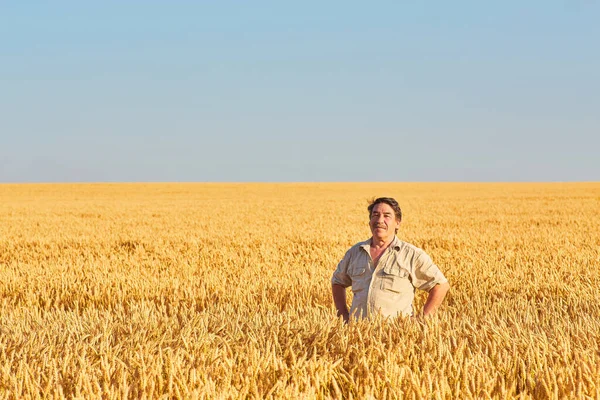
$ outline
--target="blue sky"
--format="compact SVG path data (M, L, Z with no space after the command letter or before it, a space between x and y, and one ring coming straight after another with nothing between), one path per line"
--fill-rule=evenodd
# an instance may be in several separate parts
M579 0L550 2L378 2L126 2L0 2L0 182L193 181L197 182L390 181L600 181L600 1Z

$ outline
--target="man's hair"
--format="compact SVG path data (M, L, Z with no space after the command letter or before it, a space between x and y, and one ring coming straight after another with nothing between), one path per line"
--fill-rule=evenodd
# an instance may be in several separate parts
M394 210L395 216L398 221L402 221L402 212L400 207L398 203L394 198L388 197L382 197L371 200L368 207L369 215L369 219L372 215L372 211L376 204L384 203L390 206Z

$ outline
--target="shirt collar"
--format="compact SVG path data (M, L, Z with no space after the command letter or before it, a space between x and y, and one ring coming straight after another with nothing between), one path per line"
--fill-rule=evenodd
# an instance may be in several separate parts
M397 251L399 251L401 247L401 243L400 239L396 236L394 236L394 238L391 243L389 247ZM360 246L366 251L369 252L370 250L370 246L372 242L372 238L369 238L369 239L363 242L362 242Z

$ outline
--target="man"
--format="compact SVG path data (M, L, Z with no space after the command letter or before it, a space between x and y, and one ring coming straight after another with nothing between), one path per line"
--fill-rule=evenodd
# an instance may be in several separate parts
M440 270L423 250L400 240L396 237L402 217L401 209L394 198L381 197L374 200L368 207L372 237L366 241L358 243L348 250L332 276L332 294L338 313L347 322L351 314L356 318L365 318L378 314L384 317L394 317L400 315L412 316L415 289L427 291L428 297L422 311L423 316L433 315L441 304L449 289L449 283ZM351 310L348 311L346 300L346 289L350 285L354 294Z

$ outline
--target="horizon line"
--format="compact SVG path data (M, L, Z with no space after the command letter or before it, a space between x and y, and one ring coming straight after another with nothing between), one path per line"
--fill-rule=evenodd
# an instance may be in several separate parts
M384 181L36 181L6 182L0 182L0 185L75 185L96 184L100 185L105 184L182 184L233 184L237 185L242 184L378 184L382 183L405 184L553 184L576 183L600 183L600 180L596 181L581 180L555 181L452 181L432 181L428 180L420 181L389 181Z

